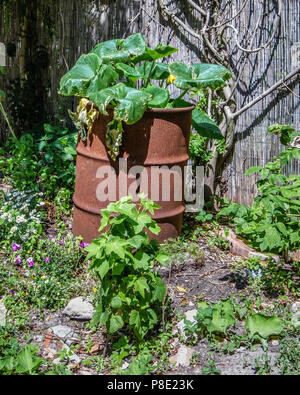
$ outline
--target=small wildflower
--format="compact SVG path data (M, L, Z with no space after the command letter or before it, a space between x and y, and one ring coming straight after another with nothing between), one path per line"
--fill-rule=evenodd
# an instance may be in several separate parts
M50 263L50 258L46 257L45 260L46 263Z
M30 267L34 267L34 263L33 258L31 258L31 257L25 260L28 262L29 266Z
M19 245L15 243L13 243L12 246L13 251L17 251L17 250L21 249L21 245Z
M13 233L17 231L17 227L15 226L13 226L10 230L11 233Z
M17 264L21 264L21 259L20 255L18 255L15 260L14 262Z
M79 246L80 249L84 248L90 245L88 244L90 243L80 243Z

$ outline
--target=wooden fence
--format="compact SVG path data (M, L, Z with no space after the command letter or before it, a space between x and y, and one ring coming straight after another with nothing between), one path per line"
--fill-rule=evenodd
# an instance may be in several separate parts
M57 92L60 78L74 63L81 54L90 51L95 44L110 38L118 38L137 32L143 33L152 47L161 42L180 48L173 56L173 60L190 63L199 61L201 57L202 43L194 37L180 31L163 18L158 6L158 0L102 0L96 1L78 0L35 0L37 6L34 22L36 26L36 45L44 50L39 52L47 55L47 67L42 71L43 83L47 89L45 100L50 118L66 118L66 107L75 106L74 100L58 97ZM251 165L263 165L281 150L278 139L266 135L268 125L275 123L289 123L300 130L299 95L299 85L295 85L293 94L287 94L285 88L279 98L277 90L239 117L236 129L236 142L234 152L225 165L225 175L227 179L227 197L240 203L249 204L253 199L255 176L246 177L242 175ZM260 53L255 59L256 68L245 67L243 78L251 78L251 89L246 91L239 89L236 96L237 106L242 106L247 100L256 96L264 89L270 86L299 62L300 52L300 5L299 0L283 0L283 26L277 45ZM20 72L20 43L22 39L21 28L16 15L5 21L3 14L0 19L0 42L16 45L16 56L6 58L9 73L7 80L17 77ZM255 0L250 0L249 6L243 10L245 21L249 12L255 12ZM287 168L287 173L299 173L300 165L294 162ZM197 19L192 12L188 18L189 25L197 29ZM175 7L181 2L181 8L185 6L186 0L170 0L169 3ZM231 2L233 11L238 8L243 1L235 0ZM0 81L0 87L5 88L6 81ZM5 136L4 126L2 126L2 141Z

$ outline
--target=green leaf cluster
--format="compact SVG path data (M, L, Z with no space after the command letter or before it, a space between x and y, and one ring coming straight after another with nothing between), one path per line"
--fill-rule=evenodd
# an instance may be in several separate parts
M152 270L155 260L163 265L167 258L159 250L159 243L155 240L149 241L148 233L150 232L156 235L160 232L160 228L151 216L158 207L154 202L141 196L140 200L136 205L130 197L126 197L115 203L110 203L101 213L102 219L99 231L108 230L97 237L86 249L88 253L87 258L92 260L90 269L96 273L101 281L99 300L94 318L94 324L103 324L111 335L125 327L140 340L159 323L159 318L163 301L166 295L166 287L158 272Z
M190 90L210 88L214 90L226 87L226 81L231 77L231 73L224 66L202 63L192 64L191 66L178 62L168 64L157 61L171 55L178 50L168 45L160 44L153 49L147 46L144 38L139 32L124 39L114 39L96 45L90 53L80 56L73 68L66 73L61 79L59 93L65 96L76 96L87 99L93 103L103 115L108 115L107 109L110 105L114 109L113 117L114 121L131 125L141 119L145 111L149 108L162 108L191 106L193 105L180 99ZM200 135L205 137L221 139L222 135L217 125L204 111L195 108L192 114L193 126ZM108 140L113 148L109 151L112 158L116 160L121 142L120 133L110 133L118 129L107 128ZM78 115L70 114L77 128L82 132L86 128L91 132L90 124L95 120L88 122L86 117L82 117L78 108ZM183 91L177 99L171 100L168 88L172 84Z
M235 312L232 304L229 299L225 299L217 303L209 304L205 302L200 302L198 305L197 313L195 317L196 325L194 325L191 321L185 320L185 330L187 334L191 334L195 332L200 335L204 335L208 333L221 334L225 335L228 329L236 323Z
M279 156L272 161L267 163L265 167L256 166L249 168L245 174L249 175L253 173L258 173L259 177L257 184L259 193L255 198L252 206L246 206L233 203L226 206L219 212L218 216L225 216L233 219L236 226L236 232L244 237L253 247L263 251L278 253L286 256L288 251L296 250L300 248L300 175L294 175L288 176L283 174L283 167L292 159L300 160L300 149L295 147L282 151Z

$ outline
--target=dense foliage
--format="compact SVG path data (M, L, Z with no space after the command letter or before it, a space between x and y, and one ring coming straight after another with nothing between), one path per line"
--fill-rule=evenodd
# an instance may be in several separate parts
M155 260L164 263L166 257L159 252L159 244L155 239L150 242L146 230L158 235L160 229L157 224L149 215L154 213L154 209L159 208L150 200L141 199L136 206L128 196L115 203L110 203L107 208L101 211L102 218L100 230L108 229L105 233L101 233L86 249L88 253L87 258L92 260L91 269L96 272L101 281L101 286L97 310L93 322L105 325L109 333L113 334L125 326L139 339L143 339L147 332L158 324L161 311L162 304L166 295L166 287L158 273L153 270Z
M253 205L250 207L233 203L223 208L217 216L227 216L233 219L236 226L236 231L248 240L251 245L259 250L280 253L287 257L287 252L296 250L300 248L300 223L299 219L300 203L300 175L287 176L283 174L283 166L293 159L300 160L300 149L296 146L291 146L281 152L279 156L272 161L267 163L265 167L255 166L248 169L246 176L255 172L259 173L259 179L257 183L259 194L255 197ZM269 133L274 133L281 134L281 143L290 144L298 133L294 134L294 129L286 125L272 125L269 129Z

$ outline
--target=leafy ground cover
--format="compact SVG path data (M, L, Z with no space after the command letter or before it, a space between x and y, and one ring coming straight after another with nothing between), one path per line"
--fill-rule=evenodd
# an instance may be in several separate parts
M137 207L128 198L111 206L103 213L103 227L110 223L112 228L88 246L71 235L72 207L70 199L72 193L74 157L69 149L65 150L71 142L62 138L65 133L61 128L46 126L50 135L44 139L57 145L52 158L46 158L45 146L28 138L29 150L9 144L0 152L5 166L1 168L0 219L0 323L0 374L7 374L197 374L201 375L216 374L299 374L299 264L284 253L286 247L270 250L279 254L280 261L253 258L245 259L231 254L228 242L223 236L235 226L224 215L217 218L207 205L200 213L185 216L182 236L161 246L154 242L149 244L145 228L155 233L159 232L157 225L149 216L156 206L150 201L143 199ZM86 320L74 319L65 314L65 308L70 300L79 296L86 297L97 313ZM282 218L281 202L278 208L264 205L259 221L268 221L270 211L277 218ZM49 183L55 164L61 166L60 171L71 176L68 185L57 176ZM35 177L22 180L19 165L22 161L33 170ZM297 222L292 218L287 238L282 232L282 239L290 243L298 242L293 235ZM70 160L59 159L66 154ZM119 213L118 218L110 215L115 212Z

